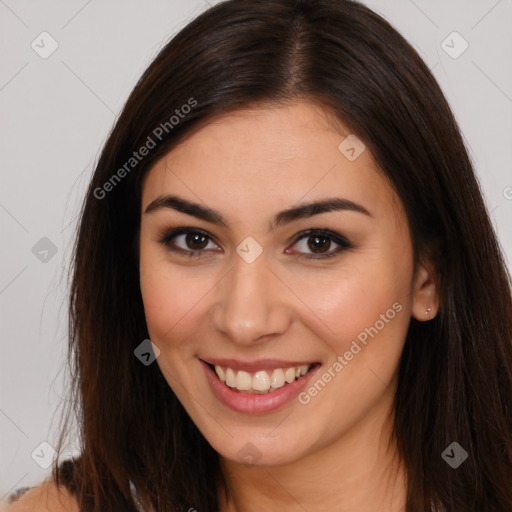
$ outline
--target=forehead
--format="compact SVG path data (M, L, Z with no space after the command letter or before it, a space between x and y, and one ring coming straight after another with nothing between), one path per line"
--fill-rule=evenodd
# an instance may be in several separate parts
M159 195L166 193L179 193L191 199L206 202L221 209L223 204L239 208L251 205L258 208L277 203L281 206L336 195L367 204L370 210L389 210L396 201L393 190L376 165L371 155L361 142L357 142L343 124L318 104L306 102L296 102L277 107L262 106L223 114L186 137L151 169L145 177L143 188L143 207ZM355 144L356 153L345 151Z

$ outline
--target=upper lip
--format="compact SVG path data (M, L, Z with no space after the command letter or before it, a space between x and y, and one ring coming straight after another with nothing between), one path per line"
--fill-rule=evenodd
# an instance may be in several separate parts
M298 367L306 365L312 365L318 362L316 361L298 361L275 359L262 359L250 361L244 361L233 359L203 358L202 361L212 365L217 365L223 367L250 372L254 372L260 370L273 370L279 368Z

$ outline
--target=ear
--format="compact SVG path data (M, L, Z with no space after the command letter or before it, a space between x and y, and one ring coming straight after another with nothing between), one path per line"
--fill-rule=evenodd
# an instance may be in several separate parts
M415 319L419 321L427 321L431 320L437 315L439 306L439 299L437 287L433 272L427 266L419 265L414 284L413 285L413 291L412 314Z

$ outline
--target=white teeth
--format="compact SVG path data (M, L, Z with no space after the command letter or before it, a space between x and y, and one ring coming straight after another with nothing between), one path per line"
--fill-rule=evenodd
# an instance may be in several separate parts
M285 372L285 381L288 383L290 383L294 381L296 377L296 372L295 368L291 367L292 368L288 368Z
M221 366L217 365L215 365L215 370L217 374L220 379L220 380L225 381L225 375L224 371Z
M270 388L270 379L266 371L259 371L253 376L252 381L252 389L259 391L268 391Z
M223 368L219 365L215 365L215 371L220 380L224 382L228 386L237 390L252 393L265 393L274 391L279 388L283 387L286 383L291 383L306 374L310 368L310 365L304 365L296 367L284 368L277 368L272 371L271 375L265 370L258 371L252 375L248 372L240 370L236 372L230 368Z
M236 388L240 390L250 390L252 385L252 379L250 374L244 371L238 371L236 378Z
M225 374L225 382L227 386L232 387L236 387L235 376L233 369L227 368Z
M282 387L285 383L285 375L283 369L279 368L280 369L276 369L272 372L271 381L271 387L274 388L278 388Z

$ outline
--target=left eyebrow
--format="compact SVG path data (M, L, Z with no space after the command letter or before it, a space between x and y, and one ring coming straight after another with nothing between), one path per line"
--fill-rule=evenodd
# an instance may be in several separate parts
M296 220L307 218L323 213L334 211L353 211L373 218L373 215L363 206L350 200L342 198L330 198L322 200L303 204L298 206L284 210L275 215L269 226L269 231L274 231L278 226L288 224ZM228 227L228 223L224 218L221 213L210 208L174 195L167 195L156 198L145 209L146 214L165 208L172 209L193 216L208 222L226 227Z

